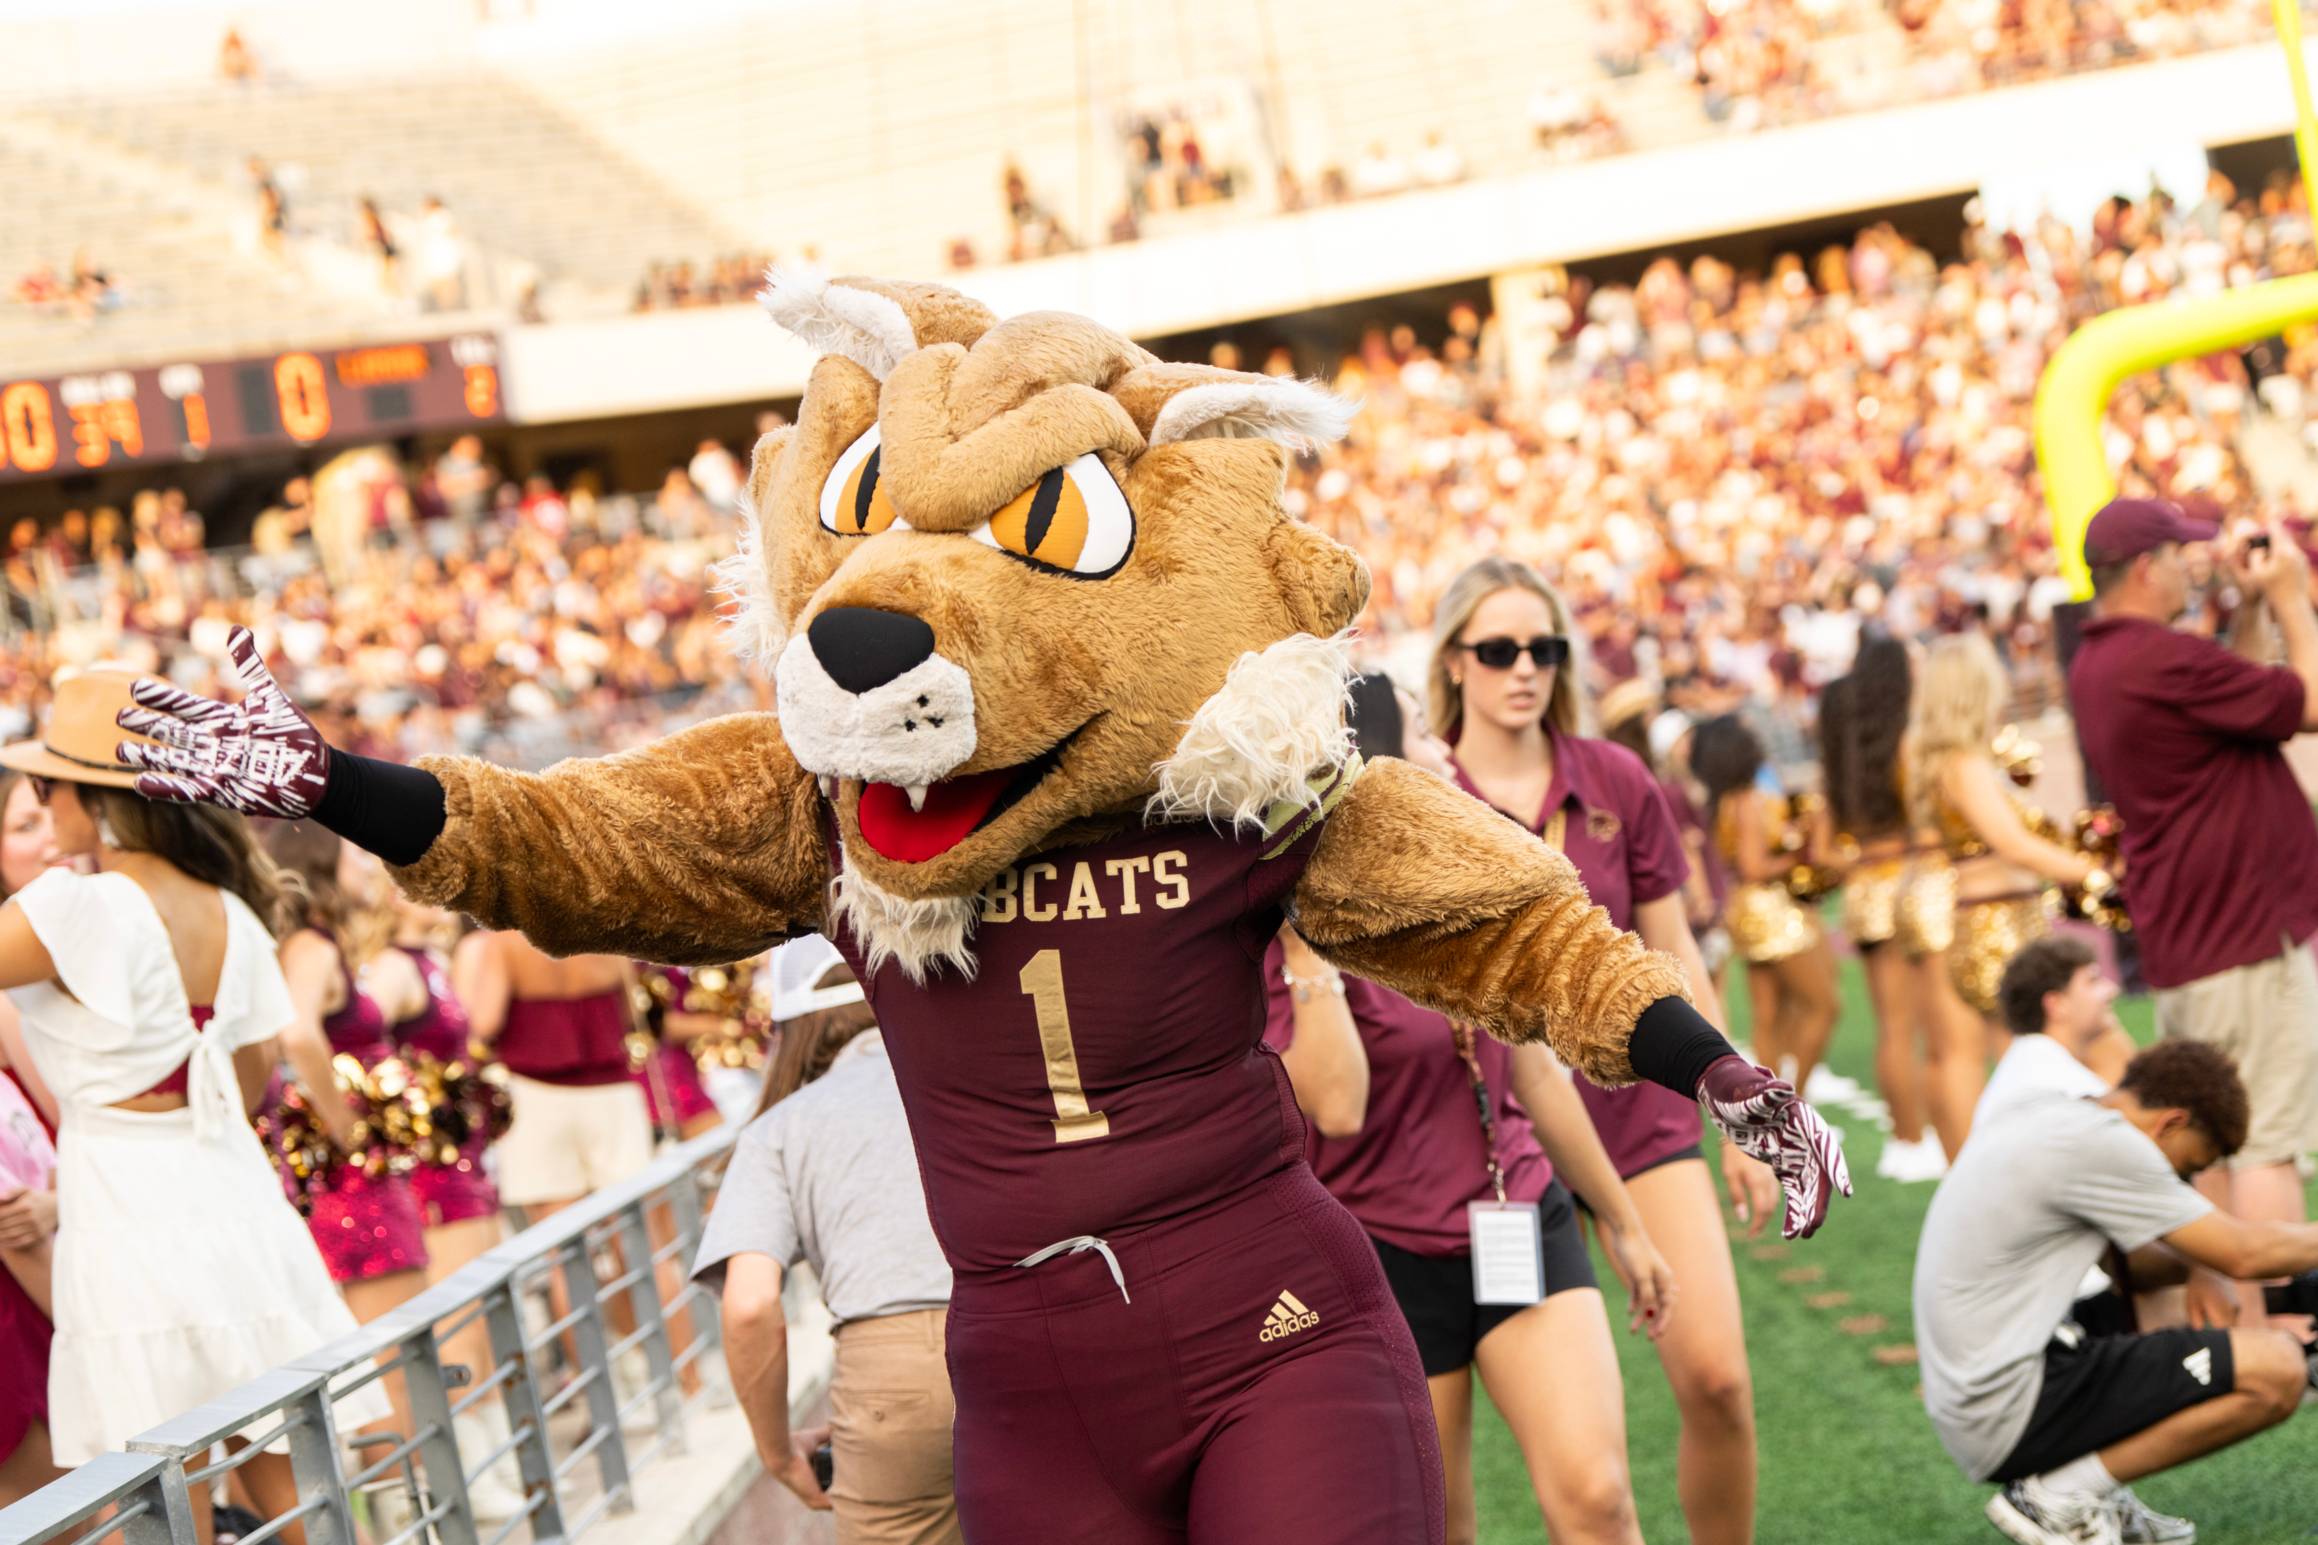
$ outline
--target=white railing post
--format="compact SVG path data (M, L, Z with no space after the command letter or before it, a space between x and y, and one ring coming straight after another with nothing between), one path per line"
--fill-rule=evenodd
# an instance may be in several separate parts
M694 1343L702 1348L694 1363L699 1367L710 1355L721 1351L721 1326L714 1301L702 1293L690 1290L692 1266L698 1256L705 1225L705 1211L701 1202L705 1164L690 1167L670 1188L673 1210L682 1247L677 1258L687 1290L685 1294L691 1304L690 1325Z
M292 1469L301 1503L319 1501L323 1505L305 1521L306 1545L359 1545L347 1492L329 1382L325 1378L288 1404L285 1414Z
M580 1376L587 1379L586 1396L598 1464L600 1486L613 1512L630 1512L634 1505L624 1435L619 1418L617 1393L594 1260L586 1229L581 1231L568 1243L569 1252L559 1263L573 1317L570 1330L577 1348Z
M149 1481L127 1494L123 1499L126 1504L147 1503L147 1511L128 1520L121 1528L122 1545L208 1545L200 1539L182 1462L171 1463Z
M490 1289L486 1297L486 1318L494 1366L511 1365L510 1376L501 1384L524 1490L534 1507L529 1518L534 1542L561 1540L564 1535L561 1503L534 1359L527 1350L520 1306L512 1276Z
M626 1274L639 1274L627 1290L640 1336L638 1343L644 1355L655 1416L669 1453L685 1451L672 1341L664 1308L659 1296L657 1268L646 1212L652 1201L647 1197L622 1210L620 1232Z
M432 1524L434 1545L476 1545L477 1533L468 1496L464 1462L457 1445L443 1369L432 1325L408 1337L401 1346L402 1369L424 1482L420 1497L422 1513L440 1505L449 1509Z

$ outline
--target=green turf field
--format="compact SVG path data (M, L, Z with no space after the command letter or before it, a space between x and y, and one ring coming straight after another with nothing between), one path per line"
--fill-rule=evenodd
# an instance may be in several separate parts
M1989 1545L2002 1539L1980 1514L1990 1490L1965 1481L1941 1448L1919 1403L1915 1368L1878 1363L1877 1351L1911 1342L1909 1301L1914 1245L1934 1187L1890 1185L1873 1174L1883 1134L1846 1114L1828 1113L1844 1124L1856 1195L1837 1202L1825 1228L1810 1241L1735 1245L1756 1392L1761 1472L1758 1537L1765 1545ZM2318 1415L2309 1413L2243 1446L2135 1487L2155 1507L2195 1519L2205 1545L2286 1545L2318 1536ZM1631 1465L1644 1535L1654 1543L1688 1539L1675 1489L1675 1410L1647 1342L1624 1335L1622 1316L1613 1311L1626 1380ZM1481 1539L1485 1545L1540 1540L1543 1529L1518 1451L1493 1411L1477 1418L1475 1460ZM1865 1083L1870 1080L1874 1029L1856 962L1843 962L1845 1012L1830 1059L1837 1071ZM2150 1033L2150 1005L2142 999L2120 1005L2127 1028L2144 1040ZM1615 1279L1597 1259L1597 1272L1616 1296ZM1734 1004L1734 1027L1744 1030L1744 1001Z

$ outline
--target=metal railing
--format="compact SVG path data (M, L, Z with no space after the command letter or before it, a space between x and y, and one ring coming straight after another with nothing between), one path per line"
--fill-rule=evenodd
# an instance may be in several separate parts
M287 1445L297 1503L241 1537L242 1545L264 1545L297 1525L308 1545L490 1545L577 1539L602 1518L634 1510L637 1471L685 1450L687 1410L725 1397L715 1298L688 1280L711 1195L738 1128L727 1124L671 1150L635 1179L578 1203L493 1248L437 1285L351 1334L152 1429L0 1512L0 1541L26 1545L210 1545L196 1532L195 1492L218 1487L268 1445ZM406 1415L391 1432L340 1433L337 1405L349 1396L392 1378L400 1383ZM511 1455L521 1476L522 1507L504 1520L477 1520L468 1488ZM458 1420L496 1398L505 1408L504 1437L488 1452L461 1452ZM488 1332L489 1368L445 1362L444 1343L480 1322ZM640 1355L643 1374L624 1390L617 1371ZM682 1284L664 1296L662 1278Z

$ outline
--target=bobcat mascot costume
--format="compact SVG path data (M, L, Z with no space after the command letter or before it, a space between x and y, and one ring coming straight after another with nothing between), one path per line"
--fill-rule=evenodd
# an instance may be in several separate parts
M1436 1542L1443 1532L1441 1463L1414 1347L1358 1225L1311 1178L1287 1077L1262 1050L1264 947L1285 916L1334 963L1511 1041L1539 1041L1603 1086L1651 1078L1690 1096L1786 1182L1788 1233L1809 1233L1847 1179L1836 1138L1785 1085L1745 1063L1687 1003L1676 965L1611 927L1562 856L1479 802L1401 760L1361 764L1344 725L1345 643L1368 589L1359 558L1282 510L1287 451L1341 435L1350 407L1306 384L1165 362L1089 319L1046 312L1004 320L934 285L775 275L764 299L776 322L821 350L796 422L756 447L750 524L731 569L748 650L774 671L778 711L715 719L638 750L528 775L457 757L405 767L332 751L271 680L246 633L233 646L247 695L227 705L146 681L122 721L144 794L317 819L390 861L405 892L566 953L599 950L679 964L730 961L811 929L829 933L867 984L909 1112L933 1224L957 1272L948 1328L960 1516L975 1542Z

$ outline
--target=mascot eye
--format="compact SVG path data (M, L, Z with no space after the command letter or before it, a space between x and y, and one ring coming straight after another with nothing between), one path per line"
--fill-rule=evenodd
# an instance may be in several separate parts
M896 512L885 491L880 476L880 431L873 425L841 454L824 483L820 499L820 521L825 528L841 536L874 535L896 525Z
M1099 456L1087 454L1048 472L973 532L974 539L1040 566L1085 578L1104 578L1122 566L1133 544L1135 521L1123 494Z

